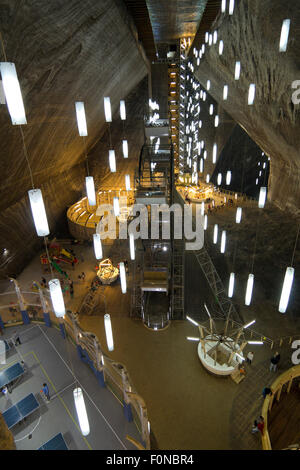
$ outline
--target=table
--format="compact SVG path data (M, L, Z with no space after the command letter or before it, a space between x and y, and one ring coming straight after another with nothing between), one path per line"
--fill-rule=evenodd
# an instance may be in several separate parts
M35 411L40 406L33 393L31 393L11 407L6 410L6 411L2 413L4 419L9 429L10 429L18 423L27 417Z
M12 366L0 372L0 388L1 388L7 385L15 380L19 377L25 373L24 369L20 363L17 363Z
M59 433L44 444L37 450L68 450L68 448L63 437L61 433Z

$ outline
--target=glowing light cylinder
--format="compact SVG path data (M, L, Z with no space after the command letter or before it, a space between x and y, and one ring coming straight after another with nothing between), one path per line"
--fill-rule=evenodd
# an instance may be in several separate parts
M124 158L128 158L128 142L127 140L123 140L122 143L123 156Z
M119 265L120 272L121 290L123 294L125 294L127 290L126 278L126 274L125 269L124 262L120 262Z
M204 216L205 206L205 204L202 200L201 205L201 215Z
M231 181L231 171L227 171L226 176L226 185L230 185Z
M93 241L95 257L97 260L102 259L103 255L102 245L101 241L100 234L96 233L97 234L93 234Z
M28 191L31 209L36 230L38 236L46 236L50 233L48 225L46 213L44 204L41 189L33 189Z
M223 40L220 40L219 45L219 55L222 55L223 53L224 48L224 44Z
M206 183L209 183L210 179L210 175L208 173L206 176Z
M213 243L216 244L217 244L218 238L218 224L215 224L214 226L213 239Z
M54 312L57 318L65 317L63 316L66 314L64 301L61 287L59 279L51 279L48 284L50 292L50 295Z
M81 432L83 436L87 436L90 432L90 430L88 418L82 390L81 388L74 388L73 393L74 401L78 419Z
M233 273L230 273L229 285L228 290L228 297L231 298L232 298L234 291L235 277L235 273L231 272Z
M238 60L235 64L235 80L239 80L240 76L241 68L241 62L239 61Z
M129 191L131 189L130 182L130 176L131 175L127 174L125 176L125 185L126 191Z
M216 44L217 43L218 33L217 31L214 31L213 36L213 44Z
M93 177L89 176L85 178L86 182L86 189L88 200L89 205L91 206L95 206L96 204L96 198L94 182Z
M255 98L256 89L256 85L254 84L250 84L249 88L248 97L248 105L253 105Z
M294 268L290 267L287 267L286 271L283 285L281 295L279 306L279 312L281 313L285 313L288 305L291 290L293 282L294 276Z
M119 198L118 197L114 197L113 199L113 203L114 211L115 216L119 216L120 212L119 202Z
M204 161L201 157L200 162L200 172L203 173L204 169Z
M113 351L114 349L113 335L112 330L111 319L109 314L105 314L104 317L104 323L106 336L107 346L109 351Z
M211 83L210 80L207 80L207 86L206 87L208 91L209 91L211 87Z
M221 253L225 253L226 245L226 231L223 230L222 233L221 240L221 244L220 251Z
M111 105L110 98L108 97L104 97L104 106L105 116L106 122L112 122L112 118Z
M116 164L115 151L113 150L109 150L109 163L111 172L116 172Z
M234 10L235 2L234 0L230 0L229 3L229 15L233 15Z
M217 114L215 117L214 126L217 127L218 127L219 123L219 117Z
M80 136L88 136L86 119L84 104L83 102L75 102L76 116L77 120L78 130Z
M213 165L214 164L216 163L217 155L217 146L216 142L213 146L212 161Z
M240 223L242 218L242 208L240 207L238 207L236 213L236 223Z
M4 62L0 62L0 69L2 80L2 84L3 88L8 109L11 119L13 125L22 125L27 123L23 101L22 95L19 82L17 75L16 69L14 63Z
M221 7L221 12L224 13L226 12L226 0L222 0Z
M126 120L126 111L125 102L124 100L120 100L120 114L121 120Z
M204 230L207 230L208 222L208 216L206 215L204 215Z
M247 284L245 299L245 305L248 306L251 304L253 290L254 280L254 276L253 274L249 274Z
M217 180L217 184L220 186L222 182L222 174L220 173L218 173Z
M286 52L287 48L289 35L290 25L290 19L286 19L284 20L283 21L282 26L280 39L279 50L281 52Z
M267 188L265 187L261 187L260 190L258 205L259 208L264 208L266 200L267 190Z
M228 85L224 85L223 90L223 100L227 100L228 98L228 89L229 91Z
M209 114L212 115L213 115L214 109L214 107L212 103L209 108Z
M135 234L131 233L129 235L130 252L130 254L131 260L135 260L135 248L134 235Z

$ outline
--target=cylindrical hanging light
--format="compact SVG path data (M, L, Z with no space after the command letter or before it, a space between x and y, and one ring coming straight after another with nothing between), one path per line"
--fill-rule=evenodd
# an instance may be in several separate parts
M220 173L218 173L217 179L217 183L220 187L222 180L222 174Z
M128 158L128 141L126 140L122 140L122 144L123 156L124 158Z
M113 201L114 214L116 217L119 216L120 212L119 202L119 198L114 196Z
M231 272L233 273L230 273L229 285L228 290L228 297L231 298L232 298L234 290L235 278L235 273Z
M289 32L290 28L290 19L286 19L284 20L283 21L282 26L280 39L279 50L281 52L286 52L288 43Z
M221 244L220 251L221 253L225 253L226 245L226 231L223 230L222 233L221 240Z
M267 188L265 187L261 187L260 190L258 205L259 208L264 208L266 200L267 190Z
M251 302L253 289L254 281L254 276L253 274L249 274L247 284L245 299L245 305L248 306L249 306Z
M83 102L75 102L76 115L77 119L78 131L80 136L88 136L86 119L84 104Z
M116 164L115 151L113 150L109 150L109 163L111 172L116 172Z
M14 63L4 62L0 62L0 70L2 79L2 83L6 101L8 109L11 119L13 125L22 125L27 123L23 101L22 95L19 82L17 75L16 69Z
M132 233L130 233L129 236L130 250L130 254L131 260L135 260L135 249L134 234Z
M256 85L254 84L250 84L249 88L248 99L248 105L253 105L255 99Z
M204 230L207 230L208 222L208 216L206 215L204 215Z
M229 0L229 15L233 15L234 10L235 2L234 0Z
M125 294L127 290L126 279L126 274L125 269L124 262L120 262L119 265L120 273L121 289L123 294Z
M92 176L89 176L85 178L86 182L86 189L88 200L90 206L95 206L96 204L96 197L95 190L94 181Z
M212 103L209 108L209 114L212 115L213 115L214 109L214 107Z
M120 100L120 114L121 120L126 120L126 111L125 102L124 100Z
M227 171L226 176L226 185L230 185L231 181L231 171Z
M217 127L219 126L219 116L217 115L216 114L214 122L214 126Z
M239 61L238 60L235 64L235 80L239 80L240 76L241 68L241 62Z
M223 90L223 100L227 100L228 98L228 89L229 91L228 85L224 85Z
M111 105L110 98L108 97L104 97L104 106L105 116L106 122L112 122L112 118Z
M224 48L224 44L223 40L220 40L219 45L219 55L222 55L223 53Z
M203 173L204 167L204 162L202 158L200 160L200 172Z
M104 317L104 323L106 336L107 346L109 351L113 351L114 349L113 335L112 330L111 319L109 314L105 314Z
M214 244L217 244L218 236L218 224L215 224L214 226L213 241Z
M90 432L90 428L84 400L82 390L81 388L75 388L73 392L74 401L78 419L81 432L83 436L87 436Z
M242 208L240 207L238 207L236 213L236 223L240 223L241 222L242 214Z
M63 296L59 279L53 279L49 281L48 286L49 284L50 295L54 312L57 318L64 317L64 316L66 312L65 310L65 306Z
M224 13L226 12L226 0L222 0L221 7L221 12Z
M210 175L208 173L206 176L206 183L209 183L210 179Z
M127 174L125 176L125 183L126 191L129 191L131 189L130 184L130 176L131 175Z
M33 217L36 230L38 236L46 236L50 233L49 229L43 200L42 193L40 189L33 189L28 191L29 198Z
M217 146L216 142L213 146L212 161L213 165L214 164L216 163L217 155Z
M290 267L287 267L286 271L283 285L281 295L279 306L279 312L281 313L285 313L288 305L291 290L293 282L294 276L294 268Z
M203 200L201 203L201 215L204 216L205 208L205 204Z
M102 259L103 255L102 245L101 240L100 234L96 233L97 234L93 234L93 238L94 250L95 256L97 260Z

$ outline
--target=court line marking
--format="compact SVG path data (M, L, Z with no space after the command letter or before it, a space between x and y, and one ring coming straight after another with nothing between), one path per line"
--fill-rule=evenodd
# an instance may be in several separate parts
M96 409L108 426L117 439L121 444L125 450L129 450L128 449L124 444L121 439L105 417L99 409L85 389L77 378L78 377L75 377L77 382L80 386ZM51 345L67 368L71 374L74 377L73 373L68 365L64 360L51 341L46 334L38 324L37 326ZM64 341L68 341L67 337Z
M42 364L40 360L38 358L35 352L33 351L32 353L40 367L45 376L50 383L54 390L56 395L59 399L63 405L69 416L73 422L80 434L83 439L90 450L93 450L91 446L87 440L82 434L80 428L75 420L72 415L70 411L64 401L60 396L60 392L57 391L55 386L49 376Z

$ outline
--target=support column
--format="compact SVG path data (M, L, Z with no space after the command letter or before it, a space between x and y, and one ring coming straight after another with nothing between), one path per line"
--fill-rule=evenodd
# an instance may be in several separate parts
M5 327L5 326L1 316L0 317L0 326L3 330Z
M27 310L21 310L21 312L23 323L23 324L27 325L25 324L30 324L30 321L29 316Z
M41 288L39 288L39 293L41 304L43 309L43 313L45 324L46 326L51 327L51 322L47 302L45 299Z
M59 322L59 326L61 334L64 340L65 338L66 340L66 332L65 327L63 322Z
M128 422L132 422L133 420L132 412L130 402L127 393L126 394L127 384L128 380L127 379L126 374L124 369L122 369L122 373L123 389L123 396L124 396L123 400L124 414Z

